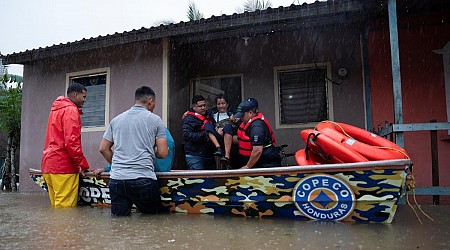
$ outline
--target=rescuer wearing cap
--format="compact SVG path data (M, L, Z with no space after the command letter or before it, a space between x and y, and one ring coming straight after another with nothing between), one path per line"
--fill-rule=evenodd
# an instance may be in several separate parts
M280 156L274 147L276 142L270 123L268 121L258 109L253 100L247 100L240 103L235 114L235 118L240 118L242 121L237 133L239 148L239 153L243 158L242 162L243 166L241 169L275 167L281 166L281 158Z

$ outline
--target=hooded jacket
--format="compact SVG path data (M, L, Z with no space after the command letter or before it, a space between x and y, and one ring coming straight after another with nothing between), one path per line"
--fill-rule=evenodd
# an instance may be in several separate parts
M69 174L78 173L81 166L82 170L89 170L89 166L84 155L83 154L81 142L81 121L80 114L82 114L78 107L67 98L62 96L60 96L53 102L49 116L42 160L42 173L53 174Z

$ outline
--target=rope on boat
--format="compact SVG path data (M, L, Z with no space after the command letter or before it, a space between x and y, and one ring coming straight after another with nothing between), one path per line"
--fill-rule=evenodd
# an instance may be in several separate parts
M306 158L308 161L309 155L309 150L311 150L310 143L311 145L311 142L319 148L320 152L316 152L319 156L325 160L325 163L329 163L330 161L333 157L332 155L328 155L323 149L321 145L317 142L317 138L320 133L318 134L310 133L307 138L306 142L305 153Z
M410 202L408 197L408 193L411 189L414 202L415 205L420 212L431 221L436 221L432 218L422 210L420 206L417 202L415 194L415 183L413 169L413 165L411 164L409 169L410 169L409 173L407 174L406 189L406 201L409 206L413 211L420 224L424 224L423 223L414 207ZM379 146L369 145L375 148L390 150L397 152L403 155L406 159L410 159L410 158L405 151L389 147L381 146ZM333 121L325 120L327 121L323 121L320 123L330 123L336 126L340 129L343 134L350 138L351 138L355 139L347 133L342 126L341 126L337 123ZM313 129L317 130L317 126Z
M413 211L420 224L423 224L422 220L419 218L418 214L414 208L413 204L412 206L408 198L408 193L411 189L412 193L414 202L417 207L422 214L432 221L436 221L432 218L422 210L420 206L417 202L415 194L415 183L413 170L412 163L410 167L410 171L407 175L406 186L406 201L409 206Z
M374 148L376 148L390 150L397 152L403 155L406 159L410 159L409 155L406 154L406 152L401 150L389 147L381 146L376 146L368 144L370 146ZM350 138L355 139L347 133L342 126L341 126L337 123L333 121L327 120L321 122L318 124L323 123L330 123L338 127L340 127L339 128L343 134ZM317 130L317 124L314 129L315 130Z
M415 205L420 212L431 221L436 221L432 218L422 210L420 206L417 202L415 194L415 183L413 169L413 165L411 164L409 170L410 168L410 172L407 174L406 189L406 201L409 206L413 211L420 224L424 224L423 223L414 207L410 202L408 198L408 193L411 189L414 202ZM389 147L381 146L379 146L369 145L375 148L377 148L395 151L403 155L406 159L410 159L410 158L406 153L405 151ZM355 139L347 133L342 126L335 122L326 120L328 121L323 121L323 123L330 123L336 126L341 130L343 134L350 138L351 138ZM314 129L316 130L317 126Z
M351 138L355 139L353 137L346 133L346 131L337 123L333 121L327 120L321 122L318 124L323 123L330 123L340 128L343 134L350 138ZM314 129L315 130L317 130L317 124Z

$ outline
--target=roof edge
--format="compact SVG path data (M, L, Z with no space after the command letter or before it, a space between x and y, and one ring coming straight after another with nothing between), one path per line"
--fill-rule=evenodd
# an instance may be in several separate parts
M212 16L209 18L192 21L147 28L142 27L141 29L112 34L88 39L84 38L80 40L63 44L55 45L2 56L3 64L27 64L33 61L71 53L79 52L142 41L148 41L161 39L166 37L183 36L208 32L217 32L248 27L254 25L260 25L272 22L282 22L290 20L306 19L308 20L320 18L338 13L359 12L363 12L370 8L370 3L362 3L366 1L350 0L329 0L325 2L316 2L309 4L295 5L293 4L287 7L269 8L265 10L257 10L253 12L246 12L239 14L235 13L231 15Z

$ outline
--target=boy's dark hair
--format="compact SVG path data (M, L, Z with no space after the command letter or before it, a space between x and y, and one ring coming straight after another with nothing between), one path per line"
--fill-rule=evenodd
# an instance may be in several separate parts
M144 103L148 101L148 99L156 97L155 96L155 92L150 87L146 86L142 86L135 90L135 100L140 102Z
M201 95L195 95L192 99L192 104L197 104L197 102L201 101L205 101L205 98Z
M223 94L218 94L220 95L217 95L215 99L215 103L217 104L217 101L220 99L226 100L225 101L228 105L229 103L229 101L227 97Z
M84 92L82 91L87 91L86 87L83 85L79 83L74 82L70 84L67 90L67 95L68 95L73 92L80 93Z

